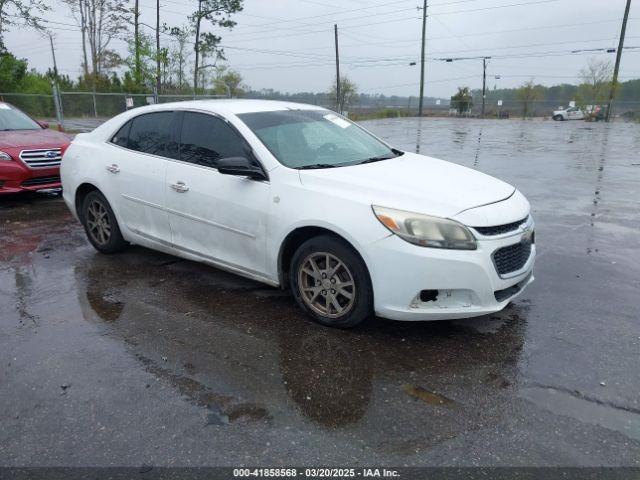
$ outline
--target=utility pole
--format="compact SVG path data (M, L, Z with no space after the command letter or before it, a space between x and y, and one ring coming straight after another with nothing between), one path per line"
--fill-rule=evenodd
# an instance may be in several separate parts
M482 101L481 118L485 118L485 112L486 90L486 75L487 57L483 57L483 82L482 97Z
M55 51L51 34L49 34L50 43L53 61L54 70L53 68L55 82L57 83L58 79L58 72L55 54Z
M423 9L422 30L421 60L420 94L419 97L418 116L421 117L423 112L424 83L425 75L425 53L426 31L427 5L427 0L423 0L423 4L422 11Z
M58 72L54 46L52 36L53 35L49 34L50 43L52 55L53 63L54 81L52 90L53 94L54 105L56 113L56 118L60 128L64 129L63 123L63 119L62 106L61 99L59 95L58 82Z
M337 24L334 24L335 51L336 61L336 102L338 113L342 114L341 93L341 84L339 64L339 52L338 33L338 29Z
M161 90L161 79L160 56L160 0L156 0L156 58L156 105L158 102L158 96Z
M631 0L627 0L620 35L618 48L616 54L616 59L614 71L610 93L606 116L606 121L609 122L612 116L612 111L615 98L618 76L622 53L624 46L626 27L630 9Z
M134 35L135 75L135 80L138 86L141 82L141 73L140 50L139 23L140 12L139 5L139 0L135 0L134 7Z

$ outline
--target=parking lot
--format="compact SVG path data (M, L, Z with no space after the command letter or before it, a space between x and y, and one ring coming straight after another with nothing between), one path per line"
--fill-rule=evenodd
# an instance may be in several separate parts
M513 304L499 314L474 319L428 323L402 323L380 320L352 331L331 330L310 322L287 293L208 267L137 247L109 257L95 252L59 196L43 194L0 199L0 386L0 464L13 466L266 465L379 465L640 466L640 131L637 125L575 122L432 119L372 120L363 124L395 147L449 160L501 178L518 187L532 203L538 253L534 284Z

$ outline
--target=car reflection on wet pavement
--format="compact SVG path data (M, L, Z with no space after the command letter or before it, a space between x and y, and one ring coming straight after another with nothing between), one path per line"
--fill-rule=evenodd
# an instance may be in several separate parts
M116 256L96 254L58 197L44 195L5 199L0 205L0 299L3 314L0 323L0 463L4 465L328 465L640 465L640 408L638 392L640 364L639 239L640 133L635 125L566 124L543 122L392 119L366 123L369 128L395 146L447 159L496 175L519 187L533 204L540 253L534 283L519 300L499 314L461 321L402 323L379 320L353 331L330 330L307 320L287 293L202 265L136 247Z

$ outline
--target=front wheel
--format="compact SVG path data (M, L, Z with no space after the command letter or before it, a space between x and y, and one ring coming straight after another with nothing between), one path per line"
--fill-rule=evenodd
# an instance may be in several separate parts
M99 191L92 191L87 195L82 203L81 214L82 212L82 223L90 243L99 251L103 253L114 253L122 250L128 245L122 236L114 213L105 197Z
M558 121L562 121L564 120L562 115L555 115L553 118L553 120Z
M373 293L367 268L360 256L347 244L339 239L329 235L323 235L311 239L302 244L295 253L292 260L289 275L291 288L298 304L316 321L324 325L339 328L349 328L361 324L373 315Z

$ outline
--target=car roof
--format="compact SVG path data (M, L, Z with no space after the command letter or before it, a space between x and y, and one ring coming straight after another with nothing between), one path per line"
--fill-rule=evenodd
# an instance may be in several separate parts
M245 99L207 99L205 100L192 100L157 104L134 108L120 114L103 123L87 135L104 139L114 134L116 129L120 128L125 122L139 115L154 112L172 110L197 110L206 111L226 117L246 113L291 110L327 110L321 106L300 103L269 100Z
M273 111L310 109L319 110L325 109L320 106L301 103L269 100L247 99L207 99L205 100L197 100L166 103L162 103L146 107L142 107L130 110L131 113L142 113L146 111L174 109L191 109L206 110L215 113L236 115L246 113Z

